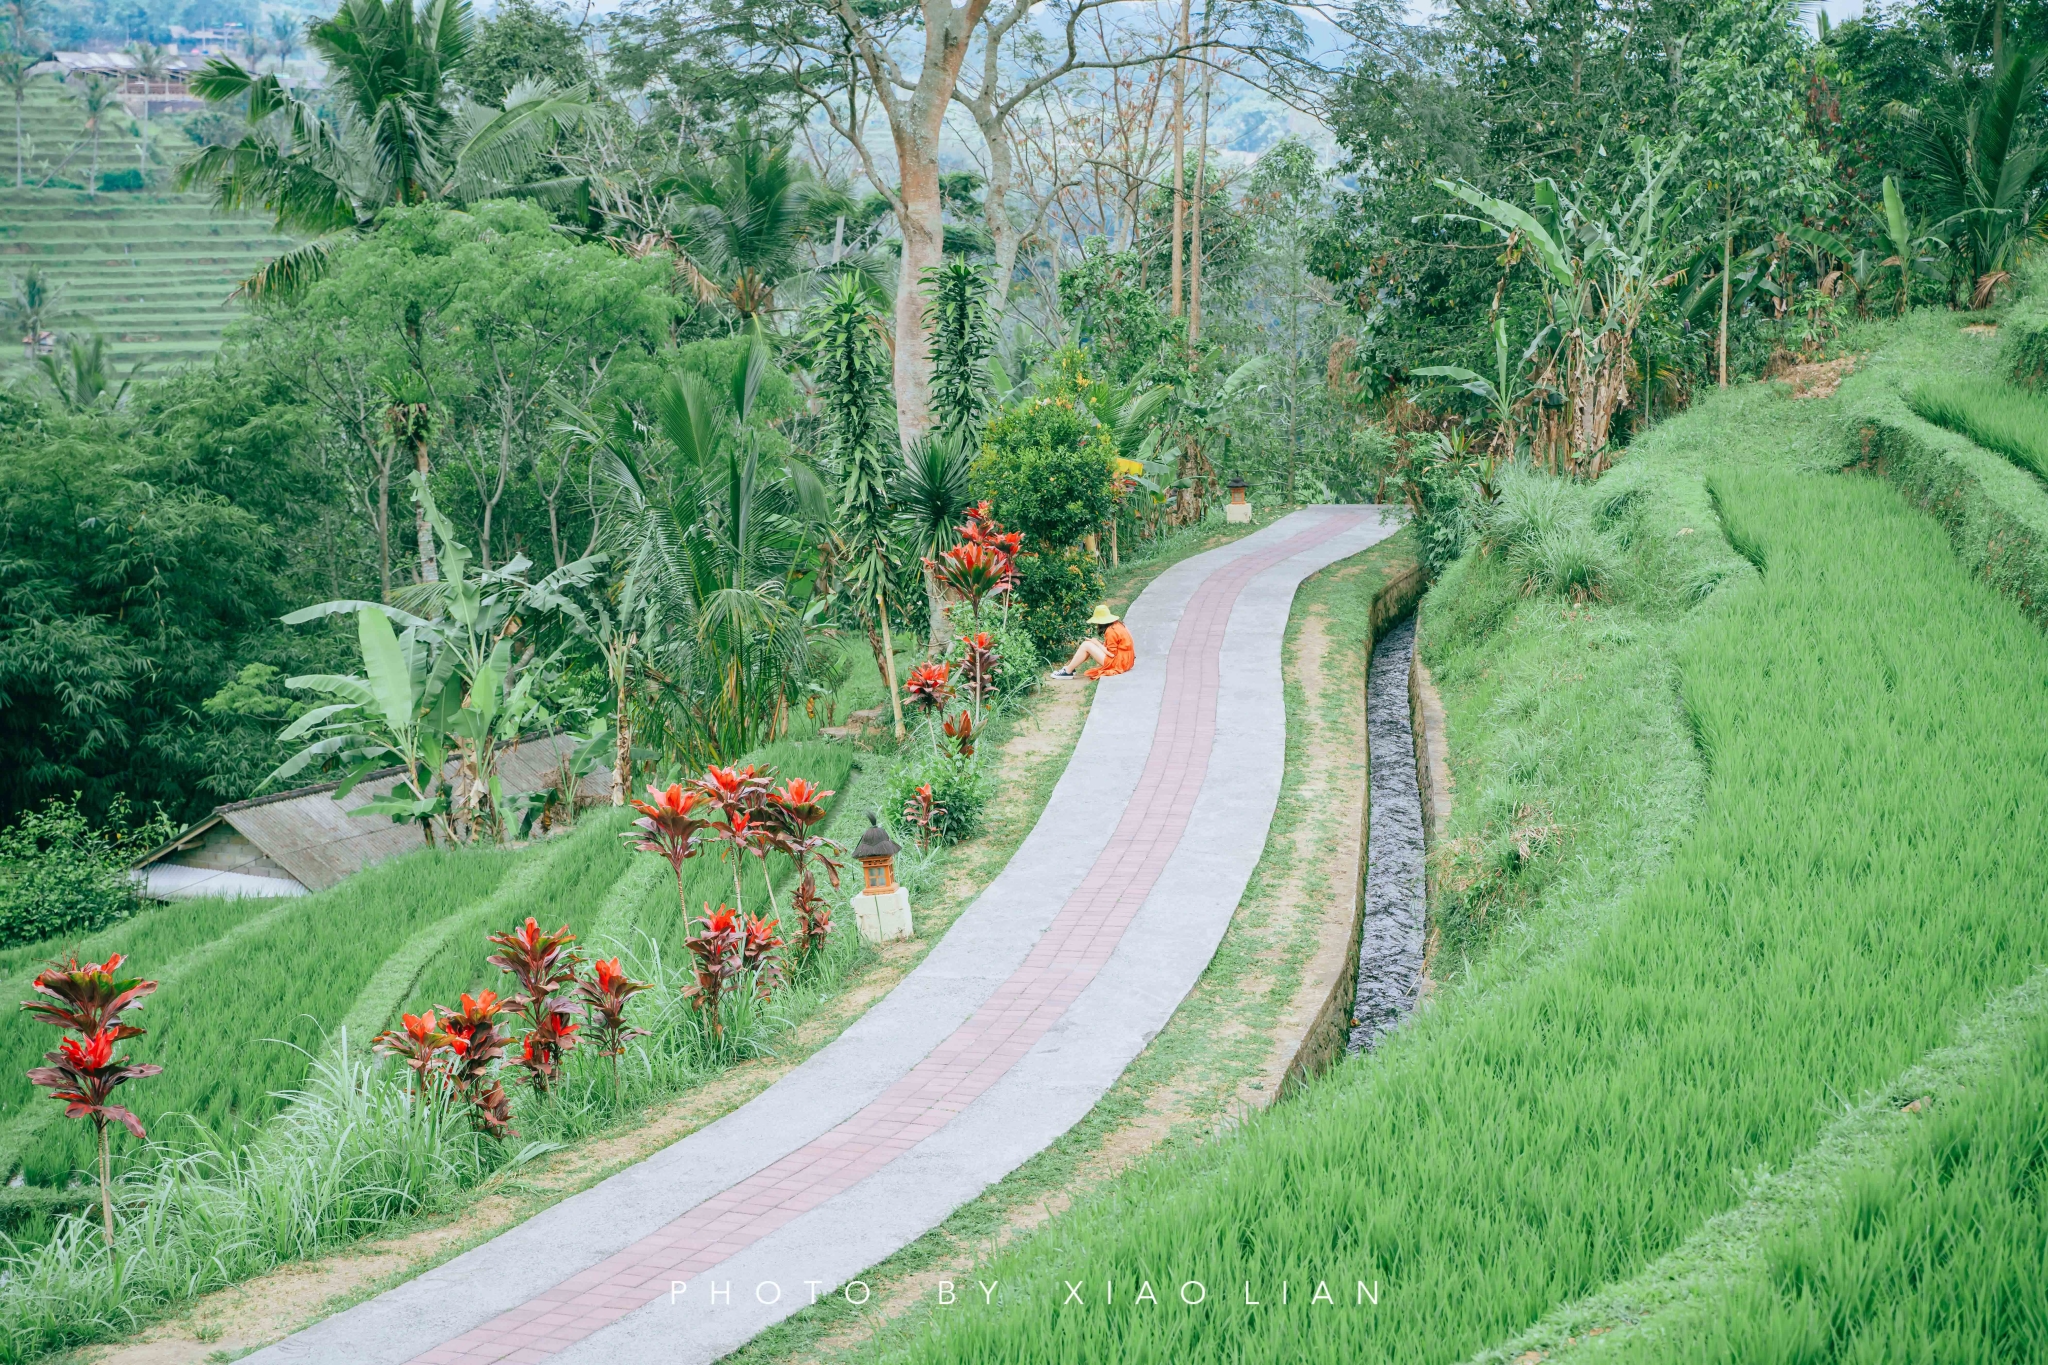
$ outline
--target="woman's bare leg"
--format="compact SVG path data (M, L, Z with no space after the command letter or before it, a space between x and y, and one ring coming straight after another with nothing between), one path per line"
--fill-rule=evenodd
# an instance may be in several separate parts
M1106 663L1106 649L1100 641L1092 638L1083 640L1066 666L1066 671L1077 673L1081 671L1084 663L1092 660L1097 667Z

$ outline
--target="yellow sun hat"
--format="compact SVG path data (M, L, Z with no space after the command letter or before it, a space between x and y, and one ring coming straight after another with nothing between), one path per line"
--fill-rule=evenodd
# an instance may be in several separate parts
M1089 625L1101 626L1117 622L1121 618L1110 611L1106 603L1097 606L1093 614L1088 621Z

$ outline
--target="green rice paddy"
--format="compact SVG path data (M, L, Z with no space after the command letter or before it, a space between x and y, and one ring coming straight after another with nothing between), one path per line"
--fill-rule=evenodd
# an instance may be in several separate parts
M123 1093L157 1140L185 1146L195 1122L232 1143L243 1141L303 1082L311 1064L343 1031L358 1052L402 1011L454 1003L461 992L506 987L506 977L486 963L486 935L512 927L528 916L574 928L587 950L610 955L652 942L674 961L686 932L671 874L635 875L636 865L660 861L634 852L622 837L630 811L588 811L571 830L526 851L424 850L365 871L320 894L284 901L194 901L151 910L78 945L81 954L126 953L133 969L163 982L138 1019L150 1032L133 1045L138 1058L161 1063L165 1074ZM26 1015L0 1012L0 1053L24 1063L0 1072L0 1161L35 1185L63 1185L91 1162L90 1126L62 1121L61 1109L27 1084L23 1071L55 1036ZM853 751L821 740L785 740L749 757L843 793L852 774ZM690 906L733 900L731 868L709 852L685 864ZM0 955L0 967L25 999L28 980L57 947L46 943ZM766 911L759 862L746 869L749 910Z
M1920 385L1907 391L1908 403L1918 415L2002 455L2041 478L2048 479L2048 397L1996 379L1946 377L1938 384Z

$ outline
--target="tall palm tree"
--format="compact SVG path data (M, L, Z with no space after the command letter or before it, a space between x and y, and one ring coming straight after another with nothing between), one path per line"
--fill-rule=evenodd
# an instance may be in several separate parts
M453 74L473 47L475 29L468 1L345 0L339 12L308 30L308 44L329 69L327 112L287 91L275 74L261 75L226 57L216 57L191 81L192 91L215 106L246 99L248 130L237 144L204 148L180 169L179 187L209 187L223 211L259 207L273 213L278 229L316 239L280 257L244 283L249 293L291 292L311 282L341 239L369 229L380 209L435 201L456 206L503 193L567 199L582 185L577 179L527 180L557 130L583 117L582 89L560 91L546 82L521 82L498 108L471 103L454 90Z
M108 121L125 112L120 100L122 83L113 77L95 73L84 73L76 95L82 113L84 130L90 140L91 162L87 189L89 196L96 197L99 183L100 148L102 133Z
M793 458L772 455L751 417L769 357L758 333L721 394L699 374L672 375L651 405L672 466L665 478L648 473L621 439L608 441L599 465L619 492L624 516L613 523L615 561L628 576L650 584L661 606L649 616L667 623L662 652L681 688L671 693L684 715L679 747L689 756L728 760L756 744L800 690L809 647L799 595L815 554L803 523L824 513L825 492L815 474Z
M1987 307L1997 285L2007 279L2028 239L2048 232L2048 142L2023 136L2029 110L2038 106L2043 77L2048 75L2048 46L2027 50L2007 47L1995 72L1961 120L1945 119L1921 124L1918 139L1937 213L1943 215L1934 232L1951 241L1973 284L1972 307Z
M15 188L23 188L25 184L25 138L23 124L24 105L29 91L36 83L50 78L50 72L38 69L44 58L34 55L19 47L12 47L0 52L0 87L11 96L14 106Z
M818 224L821 211L836 193L791 157L791 147L756 136L744 118L736 128L735 142L725 153L665 181L657 188L679 203L676 244L746 322L775 312L777 287L797 270L797 250Z
M139 151L139 170L146 178L147 174L150 104L150 86L168 80L171 49L155 43L145 41L129 45L128 51L135 61L134 71L144 84Z

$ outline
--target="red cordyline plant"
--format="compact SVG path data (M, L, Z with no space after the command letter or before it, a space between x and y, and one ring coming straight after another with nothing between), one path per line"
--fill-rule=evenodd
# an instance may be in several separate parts
M720 1003L729 983L744 969L745 932L737 912L723 905L713 914L706 904L706 914L697 934L684 941L695 960L696 980L686 993L694 1010L709 1013L714 1037L722 1037L723 1030Z
M957 718L945 721L942 728L945 736L955 744L961 758L971 758L975 751L975 730L973 718L968 711L963 710Z
M442 1029L450 1038L446 1077L455 1096L470 1103L479 1130L495 1138L517 1135L511 1127L510 1099L491 1067L505 1055L509 1038L497 1017L506 1003L488 989L475 996L462 994L460 1011L443 1009Z
M45 1064L26 1073L32 1084L49 1090L53 1099L66 1103L66 1117L91 1119L96 1127L100 1197L104 1231L110 1250L114 1235L109 1124L118 1121L138 1139L146 1138L144 1126L129 1109L110 1103L112 1092L129 1081L159 1075L163 1068L155 1064L133 1064L128 1056L114 1056L116 1043L145 1034L143 1029L120 1022L120 1015L156 990L158 982L116 976L125 958L116 953L100 964L81 964L75 957L64 963L52 962L32 982L39 999L24 1002L21 1009L58 1028L80 1034L80 1040L62 1038L57 1050L44 1054Z
M905 803L904 818L911 827L914 839L921 851L927 851L939 836L938 824L948 812L946 808L936 803L931 785L927 783L918 787Z
M629 1040L646 1035L646 1030L630 1027L625 1020L625 1011L632 996L650 988L650 983L635 981L627 977L617 958L597 960L593 965L593 977L577 982L576 991L585 1009L585 1016L599 1055L610 1059L615 1100L620 1092L618 1061Z
M911 669L904 685L906 699L914 706L928 713L937 712L953 695L949 665L939 662L920 664Z
M398 1057L413 1074L413 1093L420 1100L428 1099L435 1087L444 1082L449 1061L467 1044L442 1030L435 1010L430 1008L423 1015L403 1014L401 1029L384 1031L372 1041L373 1050L383 1054Z
M977 716L985 710L987 699L992 694L1001 658L991 637L985 631L961 636L963 651L961 663L962 679L975 705Z
M782 946L785 941L777 935L780 919L763 920L749 915L745 922L741 961L742 971L754 975L760 999L770 999L773 987L780 980L780 971L773 955L775 949Z
M828 939L832 924L830 902L819 893L814 873L807 868L791 900L791 909L797 918L792 943L800 962L808 962L812 956ZM834 870L834 886L838 882Z
M674 784L665 789L650 784L647 790L651 803L634 799L632 804L642 815L624 837L634 842L635 850L660 854L670 862L676 879L680 904L687 914L686 903L682 902L684 861L698 853L702 833L713 823L707 818L710 807L699 792ZM693 813L702 809L703 816Z
M529 1026L515 1064L525 1070L529 1081L537 1091L545 1091L556 1075L563 1055L575 1045L577 1026L570 1020L584 1011L574 993L581 957L572 947L575 937L565 924L553 933L544 933L530 916L518 930L489 936L488 941L502 950L486 959L519 981L520 992L504 1001L505 1007L524 1016Z
M982 600L1007 593L1013 579L1013 568L1007 555L995 545L963 541L925 563L942 585L969 603L975 626L979 627Z
M690 785L692 791L715 807L724 821L707 826L709 834L721 843L721 856L730 860L734 876L735 904L743 907L743 868L746 855L766 856L766 841L772 833L765 822L757 824L756 816L768 802L773 789L772 778L752 766L729 768L711 767Z

